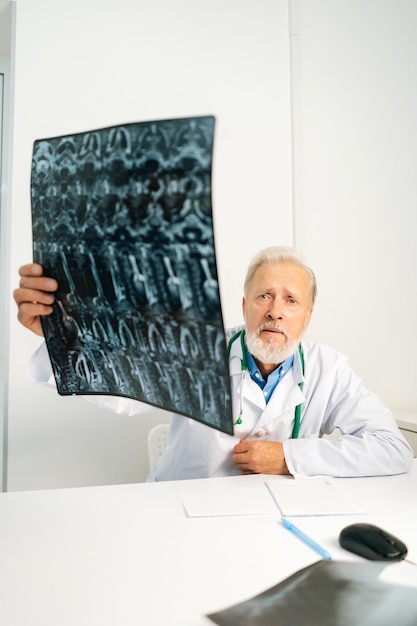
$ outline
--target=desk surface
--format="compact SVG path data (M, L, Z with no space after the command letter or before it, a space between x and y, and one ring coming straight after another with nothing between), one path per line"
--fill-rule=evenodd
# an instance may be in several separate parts
M207 626L214 623L204 615L244 600L271 587L297 570L318 560L317 555L279 524L280 515L277 508L271 514L222 517L188 518L179 495L180 490L230 485L265 488L266 476L253 475L217 479L29 492L0 493L0 623L9 626L162 626ZM338 544L338 534L345 525L358 521L370 521L399 536L408 546L410 559L417 562L417 463L409 474L389 477L342 479L336 481L343 491L366 511L366 515L297 518L296 523L339 560L359 560L356 556L341 549Z

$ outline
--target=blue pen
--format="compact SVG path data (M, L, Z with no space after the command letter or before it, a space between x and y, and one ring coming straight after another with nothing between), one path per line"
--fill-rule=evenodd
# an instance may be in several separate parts
M291 522L285 518L281 518L282 525L286 528L317 553L324 559L331 560L331 555L323 548L298 528Z

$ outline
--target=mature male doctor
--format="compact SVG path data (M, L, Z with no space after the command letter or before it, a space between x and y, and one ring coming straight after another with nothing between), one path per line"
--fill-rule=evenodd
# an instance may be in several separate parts
M301 338L311 319L317 290L315 275L293 248L275 247L262 250L256 255L249 266L244 286L243 309L244 327L229 332L230 375L235 422L233 437L178 414L172 417L167 447L148 480L170 480L230 475L242 473L291 474L297 477L319 475L328 475L340 477L386 475L408 472L412 464L413 452L399 430L391 413L374 394L364 388L362 382L353 372L344 356L334 350ZM20 287L13 293L19 309L18 317L22 324L38 334L42 334L39 315L50 314L56 282L42 275L42 267L30 263L20 269ZM34 356L31 366L34 381L43 382L52 377L46 351L43 347ZM144 409L140 403L130 400L99 396L97 402L119 412L132 414ZM322 437L331 433L338 428L341 434L336 440Z

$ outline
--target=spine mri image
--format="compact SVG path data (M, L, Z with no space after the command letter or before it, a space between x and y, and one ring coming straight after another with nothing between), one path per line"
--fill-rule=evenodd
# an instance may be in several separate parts
M215 119L209 116L133 123L82 133L36 141L33 148L31 190L34 261L44 265L44 274L56 278L59 284L53 313L43 319L43 328L58 391L62 395L104 394L129 397L151 405L188 416L224 432L232 433L229 372L216 265L211 196L211 173Z

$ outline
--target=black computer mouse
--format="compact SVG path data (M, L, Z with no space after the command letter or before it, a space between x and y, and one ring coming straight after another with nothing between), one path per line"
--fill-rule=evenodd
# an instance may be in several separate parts
M370 560L398 561L403 560L406 556L408 551L406 545L400 540L388 532L377 526L367 523L354 523L341 530L339 537L339 543L345 549Z

